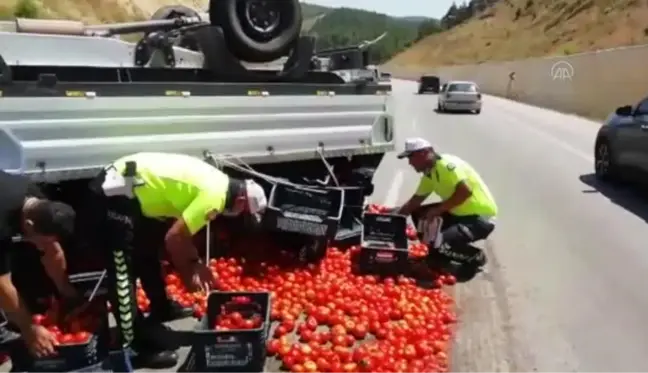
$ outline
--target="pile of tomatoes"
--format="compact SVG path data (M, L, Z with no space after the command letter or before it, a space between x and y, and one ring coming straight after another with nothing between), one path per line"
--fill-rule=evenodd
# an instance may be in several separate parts
M262 241L242 246L240 254L211 260L209 266L218 281L218 291L266 291L271 293L271 334L267 343L267 351L284 370L297 372L444 372L449 370L449 350L456 319L453 300L442 287L455 284L455 279L448 275L436 274L435 282L438 287L433 289L423 289L411 278L401 276L383 279L368 275L357 275L354 268L360 248L355 246L345 250L329 246L325 258L317 264L295 265L295 253L267 247L267 243ZM171 297L183 304L193 306L196 318L204 316L206 309L205 294L187 294L176 274L170 272L166 274L167 289ZM264 321L259 317L248 319L239 313L227 313L220 316L215 327L230 329L257 327ZM420 257L427 254L427 246L413 242L410 246L410 255ZM145 294L139 290L138 305L142 308L149 307ZM416 230L409 226L407 234L413 240L416 236ZM381 206L370 206L377 212L385 211ZM252 246L255 255L248 255Z
M97 303L84 306L81 312L74 315L67 315L61 312L61 306L56 300L52 299L49 307L45 314L34 314L32 317L33 324L46 327L56 338L59 343L63 345L87 343L94 334L101 326L102 320L94 311L97 307ZM104 310L101 314L105 314Z

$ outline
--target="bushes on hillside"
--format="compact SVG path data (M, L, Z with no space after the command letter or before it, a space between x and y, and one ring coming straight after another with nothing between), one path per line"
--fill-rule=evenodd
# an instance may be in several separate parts
M18 0L18 1L13 8L9 6L4 5L0 5L0 19L27 18L38 18L40 11L38 3L34 0Z

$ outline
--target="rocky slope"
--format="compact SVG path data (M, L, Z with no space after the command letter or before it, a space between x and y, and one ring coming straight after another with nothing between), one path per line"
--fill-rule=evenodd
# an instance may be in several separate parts
M411 48L393 58L389 64L401 66L442 66L479 63L490 61L512 60L551 55L569 55L585 51L648 43L648 2L637 0L501 0L482 9L473 10L466 19L448 30L425 38Z
M111 22L120 22L147 18L161 6L179 4L185 5L199 9L205 9L208 0L82 0L3 0L0 6L0 14L8 17L15 9L34 9L24 11L28 13L37 13L35 14L24 14L33 17L53 18L60 19L78 19L88 23Z

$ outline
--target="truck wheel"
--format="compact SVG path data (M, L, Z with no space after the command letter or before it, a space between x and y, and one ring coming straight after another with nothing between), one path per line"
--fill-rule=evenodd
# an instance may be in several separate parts
M233 55L243 61L260 63L273 61L287 55L293 47L299 36L302 24L302 14L299 0L210 0L209 14L212 25L222 27L228 48Z

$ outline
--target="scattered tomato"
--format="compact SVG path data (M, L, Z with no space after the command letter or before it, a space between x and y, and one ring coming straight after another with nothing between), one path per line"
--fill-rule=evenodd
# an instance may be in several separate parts
M457 322L452 298L440 288L455 285L457 280L448 274L427 273L438 287L434 289L420 289L412 279L404 276L382 279L376 276L361 276L354 274L352 262L361 249L358 245L345 250L330 246L325 257L317 264L299 267L294 266L295 254L268 241L248 236L236 244L230 234L219 230L219 234L229 240L232 257L223 257L210 260L208 265L218 282L217 291L267 291L271 293L272 305L269 311L275 332L267 344L267 351L283 363L283 369L295 372L386 372L393 371L436 372L449 370L448 353L452 335L452 324ZM179 277L167 263L164 267L167 293L172 298L184 305L193 307L195 317L203 318L207 310L206 294L187 292ZM247 329L258 328L264 325L265 315L222 311L216 318L214 327L220 330ZM428 255L428 245L419 242L410 242L409 255L415 259ZM151 304L138 283L137 290L137 305L142 310L148 310ZM391 209L371 203L367 208L367 212L386 213ZM415 227L408 225L405 232L409 240L414 241L419 237ZM249 297L238 297L231 301L239 306L254 303ZM62 338L70 338L58 331ZM49 318L37 322L46 323Z

